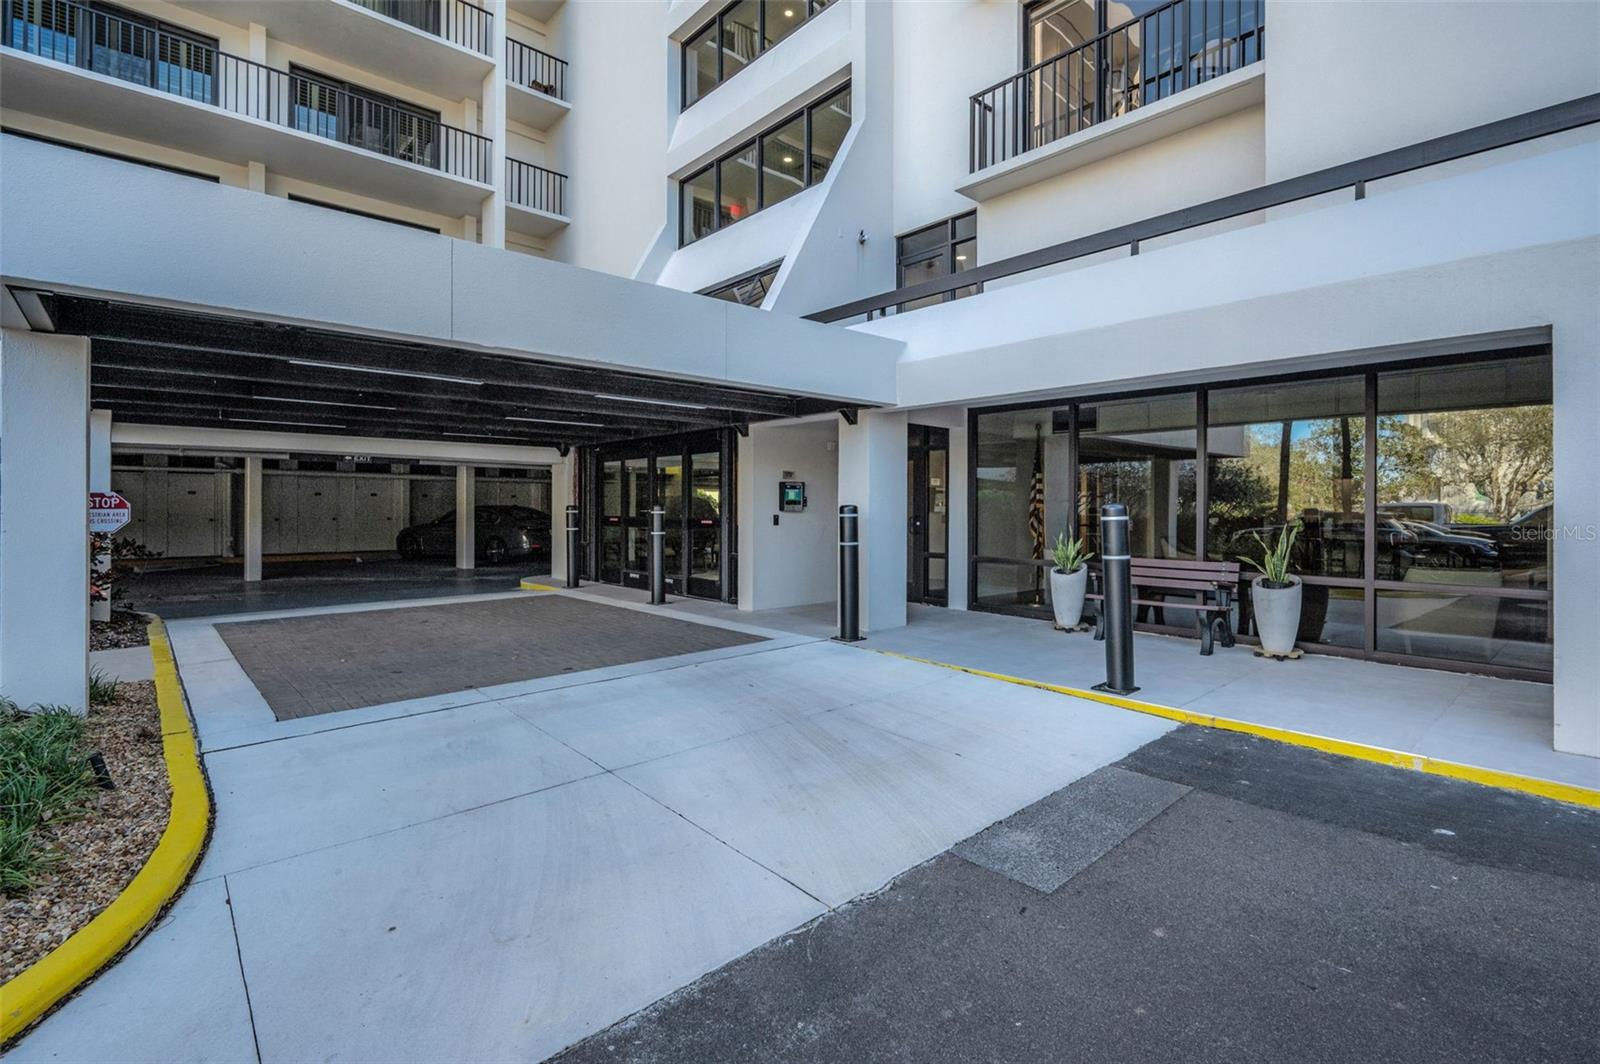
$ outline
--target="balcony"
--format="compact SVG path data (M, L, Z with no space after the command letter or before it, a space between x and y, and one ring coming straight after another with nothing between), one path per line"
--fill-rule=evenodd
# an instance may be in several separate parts
M567 101L567 62L514 39L507 38L506 46L507 116L512 120L539 131L546 131L571 109Z
M1188 116L1191 125L1259 100L1259 80L1235 75L1261 60L1264 46L1264 0L1174 0L1101 33L1074 48L1047 59L970 97L969 171L975 174L1009 164L1053 144L1070 149L1072 140L1109 127L1132 128L1136 112L1149 108L1176 114L1175 98L1215 82L1217 90L1253 81L1257 99L1247 100L1245 94L1229 100L1227 109L1203 108ZM1161 135L1174 131L1171 122Z
M480 97L485 77L493 67L493 13L466 0L296 0L174 0L182 6L235 26L264 25L271 37L447 99L456 100Z
M0 92L9 108L238 164L264 160L273 172L450 215L475 212L490 189L490 140L414 110L233 56L190 38L60 0L5 0L0 38L8 52L0 70Z
M569 224L565 199L567 176L530 163L507 157L505 178L506 224L507 230L535 237L548 237Z

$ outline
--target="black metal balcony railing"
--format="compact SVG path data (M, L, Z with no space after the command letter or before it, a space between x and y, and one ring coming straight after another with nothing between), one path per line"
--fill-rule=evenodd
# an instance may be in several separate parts
M8 47L205 104L246 117L308 133L482 183L491 182L489 139L445 124L431 117L310 78L291 74L220 51L201 42L61 0L4 0L3 43Z
M1175 0L1101 33L1072 49L1045 60L971 97L969 168L972 173L1165 98L1262 59L1264 43L1263 0Z
M509 37L506 42L507 81L538 91L562 101L567 100L566 89L567 62Z
M490 11L463 0L351 0L356 4L400 22L485 55L492 54L493 15Z
M567 175L509 157L506 160L506 194L511 203L565 217L567 213L565 199Z

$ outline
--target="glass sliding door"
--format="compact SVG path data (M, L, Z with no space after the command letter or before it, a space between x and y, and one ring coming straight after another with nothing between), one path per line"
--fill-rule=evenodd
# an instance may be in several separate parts
M690 454L689 496L687 502L687 534L689 545L686 579L687 594L695 597L721 598L723 498L720 452L705 451Z
M622 465L621 461L607 461L600 464L600 482L598 486L600 547L599 552L599 581L620 584L622 577L623 541L623 488Z
M632 457L623 460L622 573L621 583L629 587L648 587L649 552L649 511L653 501L650 457Z
M732 537L730 504L733 472L732 448L717 432L634 441L600 448L596 456L594 484L589 497L599 516L598 579L641 590L649 586L651 509L659 505L664 510L664 562L666 583L669 593L733 601L728 561L723 552Z

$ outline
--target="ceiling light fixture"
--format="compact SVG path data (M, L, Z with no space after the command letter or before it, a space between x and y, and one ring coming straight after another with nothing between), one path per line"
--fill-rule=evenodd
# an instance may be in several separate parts
M304 359L289 359L290 365L381 375L395 376L475 386L483 386L485 382L481 380L454 376L393 369L383 369Z
M645 404L695 410L705 410L709 408L703 405L681 402L677 402L610 394L597 394L592 395L593 398L603 400Z
M592 422L543 418L516 416L507 416L503 419L507 421L546 424L601 428L604 424Z
M792 165L795 161L793 156L787 155L782 157L782 162L786 165Z
M485 434L476 434L444 432L443 436L466 439L497 440L507 440L519 443L525 442L525 437Z
M963 254L959 254L955 256L957 262L963 262L967 261L967 256Z
M230 417L224 419L229 422L238 423L285 426L300 428L314 428L343 429L347 428L344 424L299 422L263 419Z
M395 406L349 402L332 401L286 397L259 395L253 397L261 401L279 402L352 408L388 411L399 410Z

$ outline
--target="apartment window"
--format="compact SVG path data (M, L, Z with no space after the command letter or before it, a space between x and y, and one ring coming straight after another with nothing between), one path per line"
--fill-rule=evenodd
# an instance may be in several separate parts
M822 180L834 163L852 121L849 84L783 121L680 182L680 246L684 246L789 197Z
M699 293L717 299L759 308L772 285L781 266L781 261L705 290Z
M216 89L217 40L110 4L79 5L61 2L8 0L5 5L4 42L11 47L105 75L203 102L214 102Z
M784 40L808 19L830 5L833 0L736 0L703 27L688 37L682 47L683 64L682 105L685 109L699 100L719 84L745 68L767 50Z
M293 128L407 161L436 168L438 163L441 118L437 112L419 108L394 98L292 65L290 69L290 94Z
M899 237L897 243L898 287L905 287L973 269L977 264L976 211L953 217ZM910 310L974 294L981 290L980 285L970 285L949 293L931 296L901 304L898 309Z

